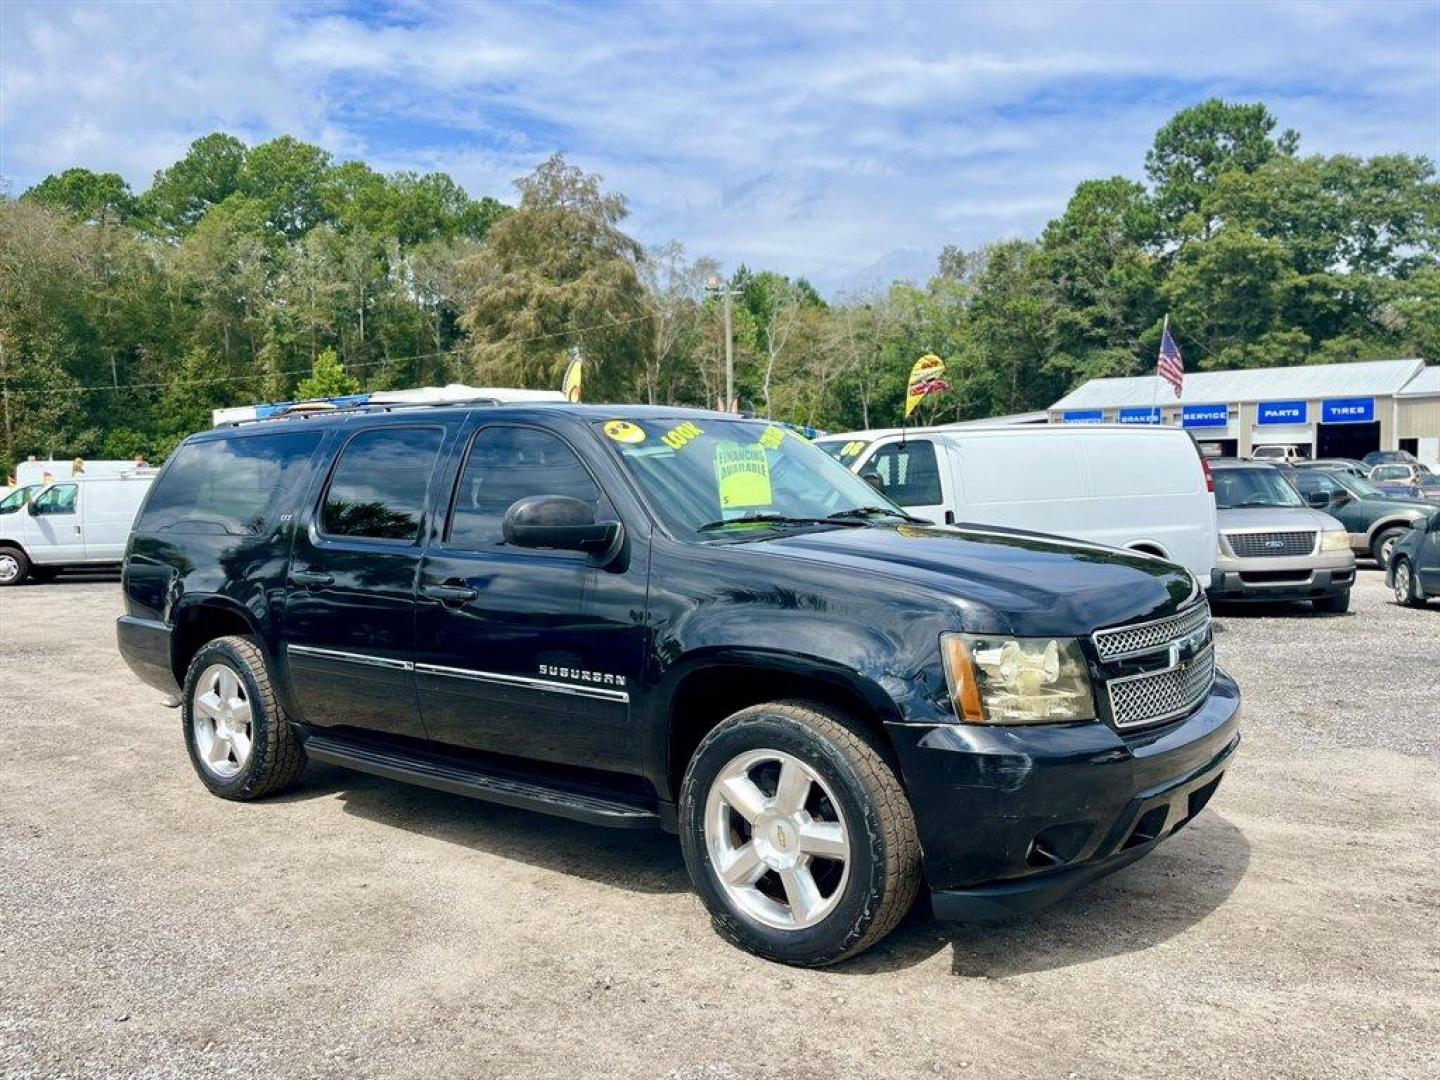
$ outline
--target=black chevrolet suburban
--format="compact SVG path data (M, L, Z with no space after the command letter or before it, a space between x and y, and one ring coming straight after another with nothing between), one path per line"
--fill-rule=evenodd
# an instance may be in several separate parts
M969 921L1031 910L1140 857L1197 815L1214 792L1238 745L1239 690L1214 663L1209 610L1195 579L1181 567L1142 555L1012 530L930 526L911 518L821 451L781 426L699 411L633 406L366 407L248 423L192 436L168 461L140 514L125 557L119 649L139 678L182 702L184 738L199 778L216 796L245 800L291 785L310 759L600 825L677 831L692 879L722 933L747 949L783 962L816 966L854 955L887 934L911 905L923 877L938 917Z

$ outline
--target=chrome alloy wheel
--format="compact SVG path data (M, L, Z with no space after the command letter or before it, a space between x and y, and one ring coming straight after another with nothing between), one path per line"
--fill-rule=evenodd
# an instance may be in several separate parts
M18 577L20 570L19 561L8 551L0 552L0 583L10 583Z
M1409 561L1403 561L1395 568L1393 589L1396 602L1402 605L1408 605L1411 599L1411 573Z
M765 926L783 930L799 930L820 923L837 906L849 877L850 853L847 826L834 795L815 770L801 760L783 751L760 749L741 754L729 761L712 782L705 807L705 836L708 853L722 889L736 909Z
M222 663L214 663L205 669L196 683L193 713L193 728L196 751L206 770L222 780L230 780L243 769L251 755L253 735L253 711L244 684L233 669Z

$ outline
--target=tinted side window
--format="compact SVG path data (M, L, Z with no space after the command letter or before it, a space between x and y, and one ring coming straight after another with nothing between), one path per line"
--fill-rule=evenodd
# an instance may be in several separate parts
M347 443L333 472L322 509L321 528L328 535L414 542L418 535L422 514L427 500L428 484L443 437L442 428L383 428L359 433Z
M910 440L882 447L862 468L862 474L874 471L879 474L883 493L900 506L920 506L941 504L943 500L939 469L933 444L926 440Z
M548 432L530 428L495 426L483 428L475 438L458 485L447 536L449 544L473 549L501 543L504 512L517 500L535 495L562 495L590 504L598 521L614 519L596 484L577 456L563 440Z
M135 529L146 534L171 529L182 531L222 531L237 534L260 533L273 524L285 497L302 478L304 468L321 439L319 432L290 432L188 443L181 446L151 492Z

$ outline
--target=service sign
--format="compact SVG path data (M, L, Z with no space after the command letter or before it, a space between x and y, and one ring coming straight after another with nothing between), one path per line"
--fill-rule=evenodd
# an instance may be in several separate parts
M1132 408L1119 410L1118 418L1119 424L1157 425L1161 423L1161 411L1157 408Z
M1100 424L1104 422L1104 410L1069 410L1062 413L1062 419L1063 423L1086 424Z
M1222 404L1190 405L1184 406L1182 410L1182 425L1187 428L1210 428L1227 426L1229 421L1227 405Z
M1257 423L1261 425L1295 425L1308 423L1308 403L1303 400L1260 402L1257 408Z
M1369 423L1375 421L1375 398L1342 398L1322 401L1322 422L1338 424L1353 423Z

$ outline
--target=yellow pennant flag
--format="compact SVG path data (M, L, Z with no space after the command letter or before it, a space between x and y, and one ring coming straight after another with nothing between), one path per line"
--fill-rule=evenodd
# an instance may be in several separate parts
M568 401L578 403L582 398L582 358L577 354L571 361L565 372L562 382L562 391Z
M939 377L944 373L945 367L944 362L934 354L925 354L916 361L911 370L907 386L907 393L904 414L907 420L922 398L929 394L949 387Z

